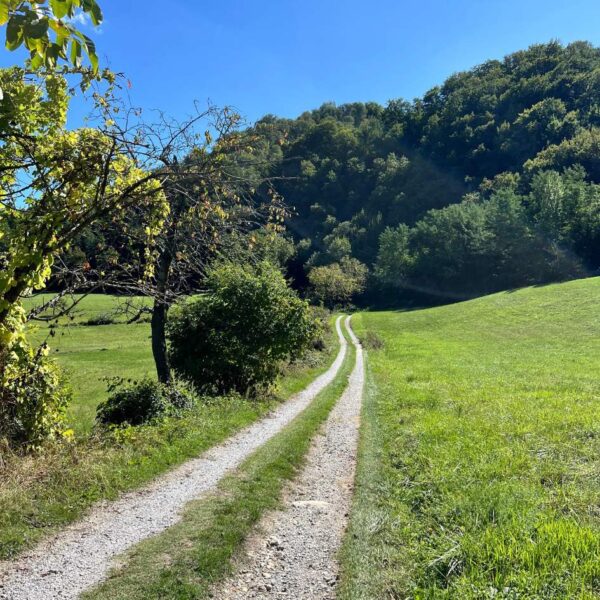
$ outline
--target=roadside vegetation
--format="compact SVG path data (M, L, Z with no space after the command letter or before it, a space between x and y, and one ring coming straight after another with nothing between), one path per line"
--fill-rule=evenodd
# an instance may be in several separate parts
M161 534L139 544L123 557L121 566L112 572L105 583L82 597L91 600L112 600L210 598L213 586L232 572L234 558L251 529L267 511L278 508L284 485L296 476L303 463L312 441L346 387L355 361L354 347L350 344L343 364L335 380L320 393L304 411L279 433L250 456L235 473L224 478L213 495L189 504L181 521Z
M364 411L356 497L343 554L342 599L388 598L535 599L561 598L596 599L600 591L600 536L598 455L600 448L598 412L600 353L600 322L597 309L600 278L507 292L451 306L407 312L361 313L354 322L359 337L378 336L380 348L368 350L368 388Z
M321 340L324 349L308 351L302 359L289 364L279 376L275 386L252 398L233 393L219 396L201 397L191 409L173 417L168 417L147 425L103 430L94 424L97 405L107 397L106 375L140 381L155 372L148 344L149 323L90 326L85 323L101 314L113 314L119 300L105 296L89 297L82 301L73 323L69 324L64 320L57 326L55 359L73 379L74 399L67 423L73 423L74 433L69 441L58 440L44 444L43 451L27 455L4 451L0 468L0 558L7 558L30 546L42 537L77 518L97 500L116 498L123 491L134 489L161 473L202 452L264 415L278 403L300 390L328 367L337 351L336 337L329 318ZM44 336L48 333L41 329L35 335Z

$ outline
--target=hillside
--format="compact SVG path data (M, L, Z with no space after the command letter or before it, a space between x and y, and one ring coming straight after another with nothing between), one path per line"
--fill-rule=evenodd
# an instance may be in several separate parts
M598 150L600 50L585 41L566 45L550 41L456 74L414 101L392 100L385 107L374 103L328 104L290 120L267 115L250 130L265 174L277 178L275 185L295 214L288 221L288 229L298 247L288 269L299 287L306 288L311 269L340 263L349 256L365 264L373 275L367 283L367 300L380 299L384 291L388 302L400 303L413 297L459 299L509 288L594 274L600 266L600 207Z
M262 251L254 241L223 244L220 253L247 254L267 252L286 264L288 274L300 292L331 307L352 301L373 305L401 306L462 300L507 289L592 276L600 270L600 49L584 41L564 45L552 40L454 74L419 98L390 100L385 106L370 101L339 105L330 102L290 120L268 114L241 134L249 148L232 158L228 168L241 180L252 182L250 195L255 207L281 197L289 212L285 224L288 243L281 241ZM81 234L69 257L69 264L89 263L93 268L111 272L115 253L129 263L137 250L103 222Z
M363 313L357 320L357 329L369 349L368 384L359 467L358 494L345 552L345 598L388 597L435 598L595 598L598 594L600 538L598 453L600 449L598 418L600 351L600 320L597 309L600 279L596 278L494 295L450 306L410 312Z

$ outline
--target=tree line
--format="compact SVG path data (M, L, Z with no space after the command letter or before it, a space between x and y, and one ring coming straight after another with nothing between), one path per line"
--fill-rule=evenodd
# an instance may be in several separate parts
M598 186L600 182L600 50L583 41L568 45L550 41L453 75L415 101L391 100L385 107L374 103L326 104L295 119L282 119L268 114L247 133L257 138L265 176L278 178L277 188L292 211L286 227L296 246L289 263L289 272L301 290L332 303L348 298L349 289L356 302L393 304L457 299L519 286L594 274L600 265Z

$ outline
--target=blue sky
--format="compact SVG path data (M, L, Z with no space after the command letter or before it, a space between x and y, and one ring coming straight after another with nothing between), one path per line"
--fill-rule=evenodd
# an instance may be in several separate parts
M411 100L453 73L539 42L557 39L566 42L583 38L600 46L600 2L596 0L300 0L99 0L106 16L100 32L93 32L104 63L126 74L132 83L131 96L134 103L145 108L160 108L180 117L190 112L194 99L234 106L251 121L267 113L292 117L326 102L375 101L382 103L400 96ZM15 56L3 52L2 65L15 61Z

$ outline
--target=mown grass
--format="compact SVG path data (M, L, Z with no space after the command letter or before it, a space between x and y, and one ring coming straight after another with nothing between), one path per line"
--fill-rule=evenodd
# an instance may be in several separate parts
M34 323L29 327L32 340L38 343L47 340L51 349L51 355L64 369L73 390L73 400L68 411L69 426L79 434L89 432L93 427L97 406L106 396L107 385L105 378L119 377L137 379L155 375L150 343L150 325L146 322L126 324L127 316L116 313L120 300L114 296L91 294L83 299L77 307L71 318L60 318L56 327L51 327L49 323ZM42 294L26 300L26 308L38 306L50 295ZM97 319L102 316L108 316L115 321L111 324L92 326L85 325L91 320Z
M501 599L588 599L600 597L600 314L598 310L599 278L496 295L446 307L403 313L364 313L355 320L355 329L364 339L370 331L383 341L382 349L368 351L368 377L355 502L342 554L341 599L403 598Z
M4 452L0 461L0 558L10 558L51 532L78 518L97 500L116 498L121 492L140 486L165 471L198 454L264 415L278 402L287 398L326 369L339 349L333 329L328 335L327 349L307 363L297 365L282 377L277 394L256 401L237 397L212 399L186 414L183 418L167 420L161 424L130 429L114 435L94 433L90 427L78 431L73 441L49 444L38 454L26 457ZM127 362L136 345L134 329L143 325L117 325L70 327L65 338L70 340L72 351L56 355L63 365L72 365L89 387L76 389L76 404L90 390L95 390L101 400L105 392L105 383L96 378L93 346L96 334L114 341L118 328L124 328L119 347L101 353L115 369L108 375L127 376L126 369L131 369L131 377L139 378L144 372ZM101 311L111 299L99 299ZM95 415L95 405L91 399L88 407ZM84 313L81 318L86 321L91 313Z
M217 492L207 498L189 504L181 521L161 534L142 542L121 560L121 564L102 585L82 596L88 600L167 600L199 599L213 597L211 590L219 581L232 572L232 559L251 530L265 512L278 506L284 485L294 477L303 463L311 442L345 388L354 363L355 351L350 345L345 361L335 380L289 425L246 460L237 471L220 482Z

